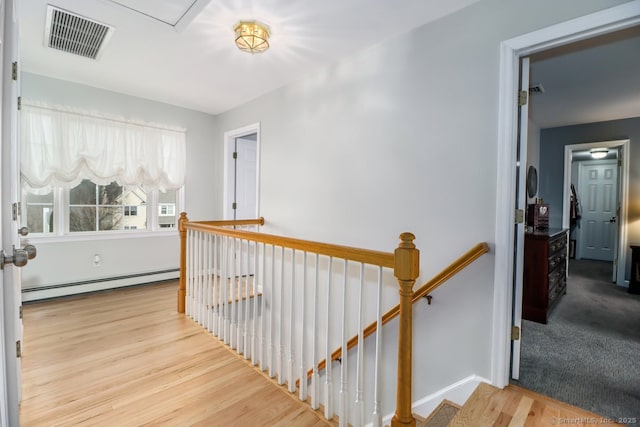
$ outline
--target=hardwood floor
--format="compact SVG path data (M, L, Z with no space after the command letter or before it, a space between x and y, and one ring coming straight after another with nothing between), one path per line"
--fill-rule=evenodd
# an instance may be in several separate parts
M499 389L485 383L481 383L449 424L449 427L477 426L490 427L506 426L516 427L568 425L572 426L617 425L615 421L555 400L534 392L512 385Z
M177 281L24 305L24 339L22 365L23 398L20 411L22 426L270 426L330 426L317 414L236 356L192 321L176 312Z

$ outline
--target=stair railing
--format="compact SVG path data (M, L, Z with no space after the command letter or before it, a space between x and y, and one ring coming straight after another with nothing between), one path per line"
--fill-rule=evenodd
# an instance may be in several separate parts
M365 363L364 346L359 346L356 354L346 355L340 359L339 375L334 375L330 362L321 374L318 367L322 352L329 359L333 348L339 343L346 349L348 337L356 332L359 342L364 339L364 327L372 317L381 332L384 284L389 282L392 274L397 279L399 287L399 315L396 403L392 426L415 426L415 420L411 412L412 318L413 287L419 272L419 252L412 241L416 238L410 233L402 233L398 247L392 252L383 252L290 238L233 228L239 226L263 225L263 219L240 222L213 221L191 222L183 212L179 221L181 247L180 262L181 271L178 295L178 311L187 314L281 385L286 385L291 393L298 392L300 399L309 403L313 409L323 409L325 417L330 420L337 416L339 425L360 426L370 422L375 426L382 426L382 369L394 363L382 360L382 333L377 333L373 359ZM310 385L298 379L305 378L310 367L312 371ZM372 399L365 401L369 389L373 389ZM340 315L335 316L332 310L337 307Z
M489 246L483 242L477 244L462 255L418 289L414 291L412 299L412 304L416 303L425 297L430 298L430 294L435 290L484 254L489 252ZM400 305L398 304L383 314L381 324L384 325L398 316L400 312ZM373 322L364 329L362 336L366 338L373 334L378 330L378 326L377 322ZM347 342L347 350L350 350L358 344L360 338L359 335L353 335ZM340 360L342 356L343 347L339 347L332 352L330 360L335 361ZM325 370L326 364L326 358L319 362L318 367L319 371ZM308 371L307 378L311 377L312 371Z

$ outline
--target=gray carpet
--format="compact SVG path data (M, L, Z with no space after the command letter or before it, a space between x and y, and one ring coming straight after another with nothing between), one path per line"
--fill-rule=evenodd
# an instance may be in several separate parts
M523 320L521 370L520 381L513 383L610 418L635 417L640 424L640 295L633 295L611 283L611 263L582 260L570 260L567 293L561 299L550 315L548 325Z

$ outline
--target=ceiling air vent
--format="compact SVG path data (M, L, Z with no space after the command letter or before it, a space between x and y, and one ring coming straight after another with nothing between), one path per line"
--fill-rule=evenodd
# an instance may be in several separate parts
M545 91L542 85L543 84L534 84L529 87L529 93L533 95L536 94L541 94Z
M101 53L101 49L106 45L113 32L113 27L98 22L64 10L48 5L45 33L45 43L48 47L81 56L93 59L97 59Z

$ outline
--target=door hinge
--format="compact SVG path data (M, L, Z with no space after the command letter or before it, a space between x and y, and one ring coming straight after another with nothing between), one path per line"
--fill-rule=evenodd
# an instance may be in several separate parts
M511 336L511 340L512 340L516 341L520 339L520 327L516 326L512 326Z
M20 112L21 108L21 97L20 95L17 99L17 108Z
M19 358L21 357L21 342L19 339L16 343L16 357Z
M235 203L232 203L232 209L235 209L233 210L237 209L237 203L233 202Z
M528 92L523 90L519 92L518 97L518 106L523 106L527 104L528 94Z
M237 152L233 152L233 159L237 159L238 158L238 154Z
M621 167L622 165L622 159L618 159L618 166Z
M12 80L17 80L18 78L18 62L16 61L15 60L12 64Z
M522 209L516 209L515 212L515 224L520 224L524 223L524 210Z
M12 206L12 215L13 221L17 221L18 220L18 216L21 215L21 206L20 202L14 202Z
M19 309L19 318L22 319L23 319L23 306L20 306Z

